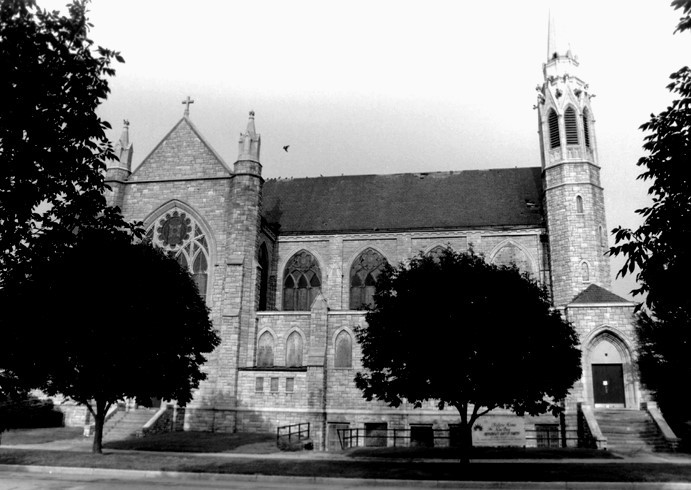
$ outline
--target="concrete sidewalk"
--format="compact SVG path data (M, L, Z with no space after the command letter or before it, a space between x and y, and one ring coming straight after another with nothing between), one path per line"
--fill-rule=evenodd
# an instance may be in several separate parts
M221 453L198 453L186 452L104 449L105 453L137 454L182 455L192 458L215 457L234 459L295 460L314 460L387 462L400 463L422 462L458 464L458 460L454 459L419 458L389 458L350 456L341 452L314 451L263 453L225 452ZM638 464L643 463L674 464L687 465L691 464L691 455L678 453L658 453L634 452L629 454L619 452L613 453L621 458L530 459L473 459L472 462L493 463L530 463L534 464L549 463L580 464L586 463L609 464ZM91 452L92 444L91 438L54 441L40 444L8 445L0 445L0 449L22 449Z

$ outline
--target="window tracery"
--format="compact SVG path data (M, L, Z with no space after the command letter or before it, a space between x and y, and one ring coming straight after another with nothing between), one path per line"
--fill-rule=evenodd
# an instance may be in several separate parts
M175 208L159 217L147 230L146 237L152 244L165 250L173 253L179 264L190 273L198 288L200 296L205 299L207 293L209 254L209 246L208 241L199 223L191 216L179 209Z
M387 262L385 258L378 252L371 248L365 250L356 258L351 267L350 278L350 309L355 310L364 309L373 304L373 298L376 286L376 281L383 270Z
M309 311L310 307L321 290L321 273L317 262L313 256L308 252L303 250L295 254L288 262L285 268L284 274L283 301L283 310L288 311Z

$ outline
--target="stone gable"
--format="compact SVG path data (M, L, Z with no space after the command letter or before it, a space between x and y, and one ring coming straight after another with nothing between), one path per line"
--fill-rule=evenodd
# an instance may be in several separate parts
M144 160L131 176L128 181L168 180L227 177L232 173L225 163L204 139L188 118L183 117Z

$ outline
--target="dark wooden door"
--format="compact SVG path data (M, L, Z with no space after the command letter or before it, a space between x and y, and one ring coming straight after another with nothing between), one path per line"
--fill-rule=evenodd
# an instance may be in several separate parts
M602 404L625 404L625 399L623 377L623 369L622 364L593 364L592 367L594 394L594 402Z

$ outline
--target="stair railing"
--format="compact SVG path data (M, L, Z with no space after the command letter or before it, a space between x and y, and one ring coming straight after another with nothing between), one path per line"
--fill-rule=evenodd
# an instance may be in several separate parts
M680 439L675 434L664 418L656 402L643 402L640 407L645 410L650 415L658 429L658 430L670 447L671 451L676 451L680 443Z
M120 407L118 403L113 403L107 412L104 419L104 429L106 423L117 413ZM90 437L93 435L95 428L95 422L88 421L84 426L83 437ZM87 408L87 413L90 415L90 413ZM90 416L89 421L92 418Z
M172 414L173 408L163 401L158 410L142 427L141 431L138 431L138 434L145 435L158 432L172 432ZM167 417L167 420L163 420L163 416L170 412L170 417Z
M607 439L602 433L591 406L583 403L578 403L578 422L579 438L582 446L606 450L607 448Z

